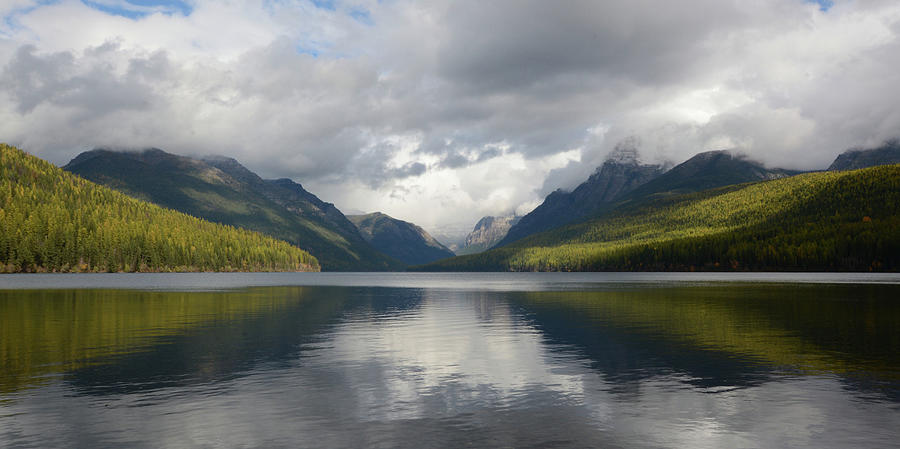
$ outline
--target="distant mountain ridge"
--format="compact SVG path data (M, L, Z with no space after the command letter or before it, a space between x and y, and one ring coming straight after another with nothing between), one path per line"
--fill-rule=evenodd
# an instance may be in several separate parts
M660 165L641 165L634 152L616 152L586 181L570 193L558 190L550 194L539 207L523 217L520 221L496 247L506 245L527 236L593 217L612 209L622 203L644 201L650 199L699 191L722 186L746 182L775 179L798 173L794 171L779 169L769 169L740 155L724 150L700 153L667 171Z
M507 234L496 246L501 246L531 235L573 222L596 213L618 198L662 174L663 166L641 164L634 149L621 149L616 151L584 182L570 192L556 190L546 197L542 204L524 216L511 228Z
M455 252L459 255L473 254L487 250L494 246L504 238L512 227L523 217L514 215L508 216L487 216L480 219L476 224L473 230L466 237L463 246Z
M131 196L212 221L258 231L289 242L308 251L318 259L324 270L356 270L361 271L402 269L404 264L382 254L365 241L350 221L331 204L322 201L298 184L286 179L264 180L232 158L216 156L198 159L175 155L155 148L137 152L126 152L98 149L80 154L63 168L88 179L124 192Z
M715 150L700 153L679 164L652 180L636 188L619 199L633 201L650 198L655 198L694 192L741 183L777 179L799 174L799 171L776 168L767 168L759 162L752 161L744 155L727 150Z
M850 170L874 166L900 163L900 140L893 139L886 142L880 147L869 149L853 149L846 151L838 156L833 163L829 166L828 170Z
M757 182L730 185L691 193L667 195L639 202L621 204L612 213L540 233L483 253L440 261L417 269L427 271L637 271L750 270L839 271L900 271L900 163L847 171L822 171Z
M450 257L455 255L451 250L436 240L423 229L415 224L394 218L379 212L362 215L351 215L347 217L356 227L364 239L380 251L409 265L419 265Z

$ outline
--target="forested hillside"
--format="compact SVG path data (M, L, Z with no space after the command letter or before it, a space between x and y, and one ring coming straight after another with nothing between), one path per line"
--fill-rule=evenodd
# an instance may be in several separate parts
M312 271L320 269L318 260L306 252L285 242L256 233L210 222L131 198L123 194L87 181L13 147L0 144L0 271L11 272L150 271Z
M568 271L615 270L815 270L900 271L900 164L852 171L811 173L768 181L730 186L701 192L664 198L638 205L621 207L597 219L541 233L486 253L450 259L419 268L429 270Z
M63 168L68 171L136 198L212 221L255 231L289 242L308 251L316 257L325 271L371 271L404 269L405 264L384 255L363 239L355 227L334 205L324 202L290 179L265 180L233 159L224 157L209 157L201 160L172 154L158 149L148 149L138 152L127 152L98 149L82 153Z

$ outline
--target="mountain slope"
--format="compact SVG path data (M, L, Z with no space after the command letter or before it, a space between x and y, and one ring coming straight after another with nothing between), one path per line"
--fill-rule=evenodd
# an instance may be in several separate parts
M0 271L150 271L317 270L319 265L316 259L307 253L284 242L252 232L209 222L131 198L123 194L87 181L15 148L0 143Z
M634 152L621 152L615 154L600 167L583 183L571 192L557 190L548 195L542 204L524 216L510 228L507 234L496 246L505 245L530 235L564 225L595 214L603 210L619 198L662 174L662 167L658 165L643 165L639 163Z
M151 149L140 152L119 152L100 149L80 154L63 168L93 181L121 191L128 195L212 221L261 232L289 242L307 250L319 260L324 270L382 270L403 268L401 263L383 255L362 239L356 229L333 205L322 202L299 185L288 180L265 181L232 159L219 157L200 160L170 154L158 149Z
M637 203L668 196L700 191L712 188L748 182L773 179L794 175L799 172L780 169L768 169L760 164L728 151L709 151L697 155L665 172L657 165L640 165L633 154L615 154L593 175L571 193L559 191L550 194L543 204L522 219L497 246L505 245L532 234L564 225L578 222L595 217L624 203Z
M405 221L399 220L379 212L363 215L353 215L346 217L356 226L363 238L380 251L409 265L423 264L454 256L453 252L436 240L419 226Z
M455 252L459 255L474 254L488 250L500 242L507 235L509 230L523 217L512 215L499 217L489 216L481 218L476 224L473 230L466 236L463 247Z
M719 150L700 153L667 171L658 177L640 186L620 198L620 202L638 202L743 183L776 179L794 175L800 172L775 168L770 169L741 155L725 150Z
M883 146L876 148L863 150L859 149L849 150L838 156L827 170L849 170L881 165L894 164L900 163L900 141L896 140L887 141Z
M453 258L420 268L426 270L448 270L549 271L734 269L765 270L900 270L900 164L851 171L810 173L775 180L730 186L690 194L670 196L646 203L623 206L601 218L542 233L478 255Z

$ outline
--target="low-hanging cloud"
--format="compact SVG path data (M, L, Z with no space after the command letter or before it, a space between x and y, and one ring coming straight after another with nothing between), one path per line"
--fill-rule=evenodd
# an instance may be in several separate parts
M59 164L93 146L156 147L183 154L226 154L268 177L292 177L339 206L363 210L377 208L428 227L452 226L535 204L550 190L572 187L587 177L619 143L633 137L647 162L680 161L702 150L737 149L766 164L801 169L823 168L843 149L877 144L900 133L900 111L892 95L900 86L900 5L890 1L836 1L829 7L801 0L752 2L707 0L662 3L645 0L551 3L541 0L502 0L485 3L472 0L334 2L326 9L310 1L282 2L197 0L187 9L131 11L132 17L106 13L76 0L49 3L18 0L0 8L0 138Z

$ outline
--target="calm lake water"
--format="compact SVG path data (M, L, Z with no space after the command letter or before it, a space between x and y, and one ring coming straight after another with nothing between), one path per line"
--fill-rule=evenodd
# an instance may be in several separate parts
M188 274L0 275L0 447L707 447L900 447L900 275L829 274L328 274Z

